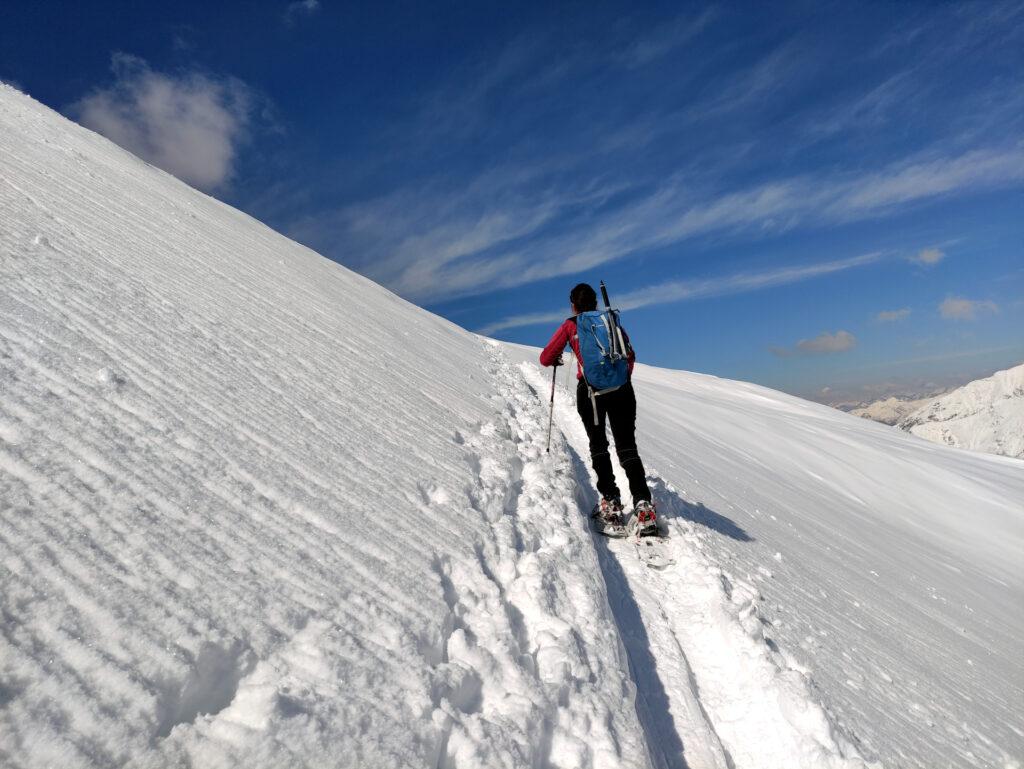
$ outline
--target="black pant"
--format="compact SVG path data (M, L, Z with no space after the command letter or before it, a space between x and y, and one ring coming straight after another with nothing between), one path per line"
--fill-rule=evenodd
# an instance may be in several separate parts
M628 382L617 390L595 397L598 417L596 426L588 387L581 378L577 390L577 408L588 434L593 468L597 475L597 489L605 499L620 499L620 494L615 479L609 452L609 444L606 432L606 422L610 424L619 462L626 474L634 505L642 500L651 501L651 494L646 482L645 471L636 447L635 434L636 402L632 385Z

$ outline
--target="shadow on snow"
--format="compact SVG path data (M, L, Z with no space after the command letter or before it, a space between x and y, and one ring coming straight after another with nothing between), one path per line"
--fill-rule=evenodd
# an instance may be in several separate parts
M670 711L669 699L658 673L650 642L640 611L621 566L611 549L609 540L598 536L596 540L598 556L606 585L611 609L626 651L630 675L637 688L636 708L653 765L661 769L688 769L684 754L685 748L680 739ZM588 512L596 501L596 496L590 489L588 471L577 452L567 443L577 480L577 498L581 511Z
M722 535L741 542L751 542L755 540L745 530L730 519L708 508L702 503L692 503L684 499L675 491L669 488L661 478L648 477L648 482L660 516L667 518L678 517L706 527Z

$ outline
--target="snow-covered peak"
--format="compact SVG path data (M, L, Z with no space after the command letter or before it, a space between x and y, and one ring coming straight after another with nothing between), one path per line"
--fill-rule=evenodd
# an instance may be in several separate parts
M1017 366L969 383L925 405L903 418L897 426L931 441L957 447L1024 459L1024 363Z

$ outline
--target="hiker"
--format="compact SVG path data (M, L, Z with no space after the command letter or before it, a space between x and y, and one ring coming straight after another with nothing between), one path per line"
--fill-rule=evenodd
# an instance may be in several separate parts
M593 469L597 476L597 487L602 499L592 513L602 526L623 526L623 508L610 457L605 423L610 424L619 462L627 477L635 516L629 522L638 537L658 535L655 509L647 483L643 464L636 447L635 432L636 405L635 394L630 381L635 359L635 354L623 329L622 334L627 354L626 382L613 389L597 393L584 378L577 324L580 314L597 311L597 294L587 283L579 283L570 292L570 302L573 315L562 323L540 355L540 363L544 366L562 365L562 351L570 344L577 362L577 409L588 434Z

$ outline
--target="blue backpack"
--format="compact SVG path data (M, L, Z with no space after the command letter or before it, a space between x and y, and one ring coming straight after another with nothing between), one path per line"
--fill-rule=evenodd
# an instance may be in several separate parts
M618 389L628 381L628 356L629 348L622 333L616 310L580 312L576 317L577 333L580 361L584 378L589 386L592 403L595 396Z

